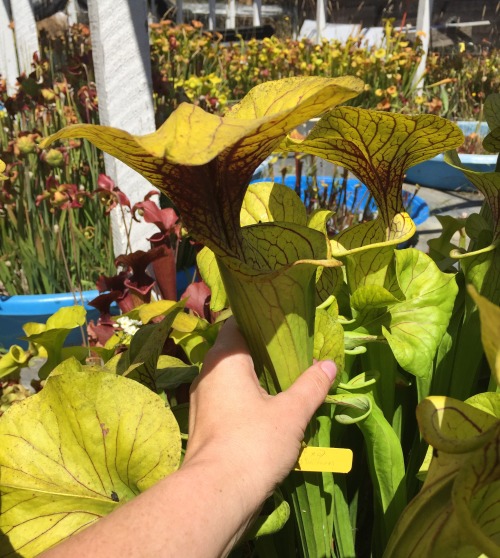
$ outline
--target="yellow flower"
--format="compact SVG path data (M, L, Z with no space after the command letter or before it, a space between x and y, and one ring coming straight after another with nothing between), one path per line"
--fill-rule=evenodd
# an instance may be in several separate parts
M42 88L41 91L42 96L46 101L50 102L54 100L56 95L53 89L47 88Z
M386 92L392 97L396 97L397 95L397 90L396 86L393 85L386 89Z
M418 105L422 105L425 100L426 99L422 96L418 95L415 98L415 103Z
M0 159L0 181L4 181L9 179L8 178L5 174L3 174L6 168L6 164Z
M374 54L375 58L380 59L385 58L386 54L386 52L385 48L380 48L376 50Z
M375 95L379 97L383 96L384 95L384 91L382 89L378 88L375 91Z

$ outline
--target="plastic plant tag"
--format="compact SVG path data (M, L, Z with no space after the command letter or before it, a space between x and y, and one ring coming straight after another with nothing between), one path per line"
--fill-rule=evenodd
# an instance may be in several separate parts
M302 450L299 457L294 471L343 473L347 473L352 469L353 455L352 450L344 448L330 448L306 446Z

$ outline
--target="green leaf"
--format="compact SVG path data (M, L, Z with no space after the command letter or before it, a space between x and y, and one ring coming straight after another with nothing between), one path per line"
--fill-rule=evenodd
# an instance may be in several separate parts
M365 386L367 393L341 393L327 397L327 401L343 408L335 413L335 419L342 424L356 424L362 432L365 441L370 474L376 497L376 513L380 521L380 529L375 536L379 546L383 548L391 533L399 516L406 505L405 472L405 467L401 444L395 432L375 402L370 392L374 387L373 382L367 382L366 374L362 374L355 382Z
M199 372L198 366L190 365L185 363L179 359L168 355L160 355L158 361L155 382L158 389L173 389L184 383L191 383L197 376Z
M488 413L497 418L500 419L500 398L498 393L487 392L483 393L477 394L467 399L466 403L486 413Z
M491 131L495 129L495 128L500 127L500 93L495 93L487 96L485 101L483 110L484 112L484 116Z
M28 365L27 363L31 355L26 351L17 345L12 345L9 349L9 351L0 358L0 378L4 377L10 374L19 373L21 368Z
M70 126L46 139L42 144L44 148L56 139L80 137L88 139L99 148L116 157L144 176L166 194L179 210L184 223L194 238L206 245L219 255L228 252L239 253L239 237L240 211L245 192L254 170L272 153L286 134L300 124L349 99L360 93L364 84L357 78L348 76L337 78L299 77L267 82L254 88L223 117L207 113L193 104L182 103L156 132L143 136L135 136L114 128L81 124Z
M180 432L172 414L160 398L138 383L107 372L69 370L66 365L64 372L54 371L41 392L11 407L0 420L0 481L1 501L0 528L12 548L22 556L34 556L93 523L177 469L180 458Z
M263 516L260 514L245 535L246 540L257 538L275 533L281 530L290 517L290 506L284 499L280 491L276 490L273 494L274 509L269 515Z
M401 301L382 286L370 285L361 287L351 296L351 303L357 319L347 328L358 332L384 336L389 344L398 362L404 369L418 377L424 377L429 373L435 354L449 322L458 288L453 275L441 272L430 258L420 250L408 249L395 252L395 273L400 291L404 297Z
M500 153L500 126L492 130L484 139L482 143L484 149L492 153Z
M403 212L402 187L405 172L408 168L433 157L443 151L457 147L463 143L463 135L458 126L447 120L433 115L424 115L412 116L343 106L332 110L322 117L304 141L288 138L281 146L284 150L305 152L321 157L332 163L340 165L349 170L368 187L376 202L384 224L389 225L395 215Z
M267 223L277 221L281 222L294 223L298 225L306 226L308 221L305 207L299 197L293 190L282 184L269 182L257 182L249 185L244 198L241 210L240 219L240 223L242 227L263 223Z
M192 365L201 365L207 352L213 346L223 321L210 324L205 320L194 315L190 315L183 313L177 315L173 325L173 329L170 336L176 344L181 346Z
M500 93L496 93L494 94L490 94L486 99L484 105L484 115L489 127L490 131L483 141L483 147L491 153L496 153L500 152Z
M388 223L384 222L381 217L374 220L365 222L348 228L337 235L330 241L332 257L339 258L350 255L387 247L390 246L395 247L399 244L411 238L416 233L416 227L410 216L406 212L401 212L393 215Z
M477 293L473 286L469 286L467 290L479 308L481 324L481 339L490 368L492 374L496 379L497 385L500 385L500 341L499 337L500 327L500 307L492 303L486 298Z
M499 202L500 196L500 172L479 172L470 170L462 164L458 155L455 151L449 151L445 153L444 159L447 163L463 172L464 174L472 183L485 197L491 211L493 222L493 237L492 244L495 245L500 237L500 206Z
M422 401L417 408L417 417L423 437L434 449L433 455L423 488L405 510L388 544L384 558L397 558L401 556L439 558L445 556L455 556L459 558L477 558L481 556L498 556L500 539L500 471L498 465L498 446L500 442L500 421L491 415L460 401L445 397L431 397Z
M337 377L336 384L340 380L344 366L344 331L342 326L337 319L331 316L326 310L318 309L316 312L313 355L316 360L323 360L327 359L335 362L337 366Z
M122 372L123 375L137 380L146 385L155 392L159 390L156 383L158 359L162 351L165 342L174 322L174 320L184 306L184 302L182 301L173 305L169 305L162 320L158 323L151 323L141 326L132 338L129 351L124 356L120 362L122 366L127 366L127 369Z
M458 247L451 242L451 241L456 232L464 228L466 224L465 219L461 219L446 215L439 216L436 216L442 228L441 234L437 237L432 238L428 241L429 251L429 255L436 263L443 272L455 264L455 259L450 257L450 252Z
M201 276L203 280L210 289L211 293L210 303L210 307L213 312L218 312L229 306L228 300L217 263L214 252L205 246L197 255L196 259L198 268Z
M58 311L48 318L46 324L28 323L23 326L23 328L27 334L25 339L37 346L42 346L46 353L47 360L38 372L40 379L44 380L57 365L70 356L78 356L83 359L89 352L82 347L79 348L73 347L65 349L63 347L65 341L71 330L84 325L86 317L86 309L82 306L76 305L74 306L60 308Z

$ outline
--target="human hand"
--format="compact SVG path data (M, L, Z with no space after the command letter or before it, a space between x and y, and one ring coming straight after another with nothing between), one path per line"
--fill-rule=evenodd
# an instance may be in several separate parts
M332 361L318 362L305 371L287 391L271 397L259 384L247 346L234 320L230 319L223 327L214 346L207 355L200 375L193 384L191 390L189 425L189 439L183 467L196 462L217 463L226 471L229 479L233 479L240 484L242 501L248 502L255 512L277 485L286 477L297 461L306 427L315 411L324 400L335 377L336 367Z
M201 374L192 385L191 396L189 438L185 459L182 467L112 513L44 554L52 558L105 556L110 558L184 556L194 558L225 557L247 529L264 501L287 475L297 460L305 429L314 412L324 399L335 376L335 365L330 362L317 363L304 372L288 390L275 396L268 395L259 385L248 349L233 319L222 328L214 348L207 355Z

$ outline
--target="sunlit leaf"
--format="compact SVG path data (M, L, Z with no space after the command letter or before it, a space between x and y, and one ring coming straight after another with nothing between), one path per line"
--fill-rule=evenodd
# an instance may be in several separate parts
M57 365L70 356L74 356L81 360L88 356L88 350L83 347L64 347L65 340L72 330L85 324L86 314L86 309L82 306L76 305L61 308L51 316L50 316L45 324L26 323L23 327L27 334L26 339L31 343L37 346L43 347L47 360L38 372L40 379L45 379Z
M470 170L462 164L458 155L455 151L449 151L445 154L444 159L447 163L463 172L470 182L485 196L486 200L490 207L493 221L493 243L496 243L500 237L500 172L479 172Z
M240 222L242 227L261 223L266 223L274 221L292 223L305 226L307 225L307 218L306 209L299 197L293 190L282 184L269 182L252 183L248 188L244 198L240 216Z
M340 380L344 365L344 331L342 325L330 314L326 310L318 309L316 312L313 355L316 360L333 360L337 366L337 375L336 384Z
M498 450L500 442L500 421L495 417L460 401L445 397L431 397L422 401L417 409L417 417L423 437L434 449L431 461L423 488L406 509L396 527L384 555L385 558L398 558L402 556L411 558L453 556L460 558L477 558L481 556L497 556L500 540L500 471L498 465Z
M362 88L362 81L352 77L330 78L307 77L286 79L264 83L256 87L224 117L206 113L198 106L182 103L155 133L140 137L112 128L88 125L73 125L53 135L42 143L43 147L57 139L81 137L92 141L96 146L121 160L140 173L166 193L180 211L183 221L193 236L221 255L229 250L239 253L239 214L246 188L255 169L272 152L287 133L303 122L356 95Z
M323 117L304 140L287 139L282 146L284 150L296 150L316 155L348 169L368 187L376 202L384 224L388 226L395 215L404 211L402 196L402 186L405 172L410 167L429 159L442 152L459 146L463 141L463 134L457 126L448 120L432 115L423 115L413 116L349 107L338 107Z
M201 277L211 290L210 307L212 311L217 312L227 308L229 304L222 280L213 251L206 247L204 247L197 255L196 260Z
M260 515L251 527L245 534L245 539L252 539L275 533L284 527L290 516L290 506L284 499L280 491L278 490L273 493L274 509L269 515L264 516Z
M416 376L424 376L428 373L441 339L444 334L451 315L458 288L453 275L441 272L427 255L415 249L395 251L396 266L395 273L403 300L385 288L378 285L363 286L354 292L351 298L351 304L357 320L348 329L374 335L383 334L390 346L396 359L402 367Z
M500 339L499 335L500 329L500 307L490 302L487 298L482 296L470 285L467 290L478 306L480 314L481 324L481 339L490 368L492 375L496 378L497 384L500 384Z
M0 480L1 502L0 526L11 547L22 556L34 556L93 523L175 470L179 466L181 443L177 423L160 398L138 383L107 372L67 371L50 377L40 393L12 406L0 420Z
M416 233L416 227L410 216L406 212L393 214L389 223L385 223L380 217L372 221L368 221L348 228L337 235L330 241L332 257L337 258L343 257L352 254L364 252L378 248L383 248L387 246L395 246L411 238Z
M17 345L12 345L7 353L0 357L0 378L4 377L10 374L19 373L21 368L28 365L27 363L31 355L21 347Z

